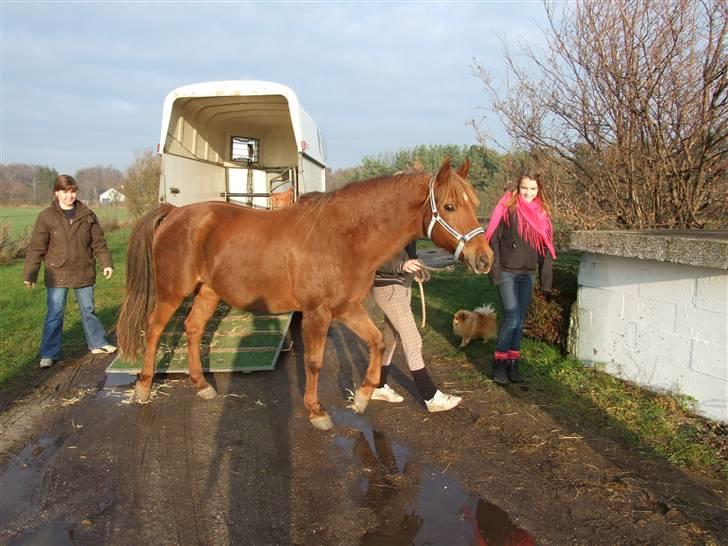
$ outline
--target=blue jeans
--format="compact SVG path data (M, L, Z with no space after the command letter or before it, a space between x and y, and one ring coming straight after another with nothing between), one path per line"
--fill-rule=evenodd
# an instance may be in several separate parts
M45 320L40 350L41 358L47 358L58 359L60 356L64 314L68 288L47 288L47 314ZM90 286L74 289L76 301L79 307L83 327L89 350L99 348L108 343L105 330L94 310L94 287Z
M534 280L532 274L517 274L502 270L501 277L501 282L498 286L504 310L504 318L499 331L496 346L496 352L506 352L510 350L520 350L521 341L523 334L523 324L525 320L532 296Z

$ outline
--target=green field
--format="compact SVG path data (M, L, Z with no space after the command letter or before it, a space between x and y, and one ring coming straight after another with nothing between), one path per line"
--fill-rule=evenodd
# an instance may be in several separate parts
M40 211L47 207L41 207L23 206L21 207L0 207L0 224L8 224L10 227L9 235L11 239L20 238L31 233L37 217ZM122 206L105 206L98 205L91 208L95 212L102 224L113 222L117 224L126 224L128 217L127 209Z
M22 273L23 261L0 266L0 355L0 391L5 383L14 380L20 380L27 371L36 367L42 327L46 309L46 293L42 280L42 273L36 287L30 291L23 284ZM112 329L116 320L120 303L123 297L126 254L126 246L130 229L126 228L107 233L106 237L114 259L115 273L109 281L98 275L95 293L95 305L97 314L108 330ZM85 352L85 340L78 310L73 295L69 294L64 324L62 351L66 357Z

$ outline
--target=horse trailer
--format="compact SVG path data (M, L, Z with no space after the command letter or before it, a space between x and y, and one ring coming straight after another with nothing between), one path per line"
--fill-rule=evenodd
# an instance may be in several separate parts
M295 201L300 193L326 190L325 170L326 150L324 138L313 120L302 107L295 93L285 85L264 81L237 80L196 83L177 88L167 95L163 104L161 132L158 150L162 158L159 192L160 201L179 206L195 202L214 200L228 201L257 208L269 209Z
M265 209L279 208L294 203L300 194L326 190L325 168L326 150L323 137L313 120L301 106L295 93L285 85L263 81L218 81L192 84L177 88L167 95L163 103L161 134L158 148L162 161L159 189L159 201L179 206L205 201L225 201L244 206ZM203 370L216 372L272 370L281 352L290 348L292 341L287 334L293 314L275 315L259 315L236 310L221 301L203 339ZM188 298L178 309L163 335L155 365L156 373L187 373L187 354L183 321L190 311L191 302ZM141 360L123 360L118 354L106 372L123 374L136 373L141 369Z

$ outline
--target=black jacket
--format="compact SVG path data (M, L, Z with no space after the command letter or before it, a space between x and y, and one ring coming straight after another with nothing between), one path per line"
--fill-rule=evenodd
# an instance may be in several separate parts
M494 253L494 261L489 275L493 284L501 284L501 271L507 271L518 274L530 274L539 271L540 288L542 292L548 293L552 290L553 262L550 252L546 251L546 255L542 256L521 237L518 232L518 220L515 211L510 213L508 225L502 220L491 237L490 245Z
M412 259L417 259L416 248L416 240L413 240L401 251L397 253L381 265L376 272L375 277L374 286L385 286L393 284L397 284L407 287L411 286L414 279L414 275L403 272L402 267L407 260Z

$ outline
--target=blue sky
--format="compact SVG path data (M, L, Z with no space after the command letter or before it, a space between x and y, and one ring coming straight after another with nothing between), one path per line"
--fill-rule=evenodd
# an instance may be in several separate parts
M162 102L168 92L181 85L208 80L253 79L274 81L291 87L328 140L328 165L336 169L356 165L362 157L422 144L472 144L477 140L467 121L487 114L492 131L501 135L495 116L483 111L489 100L473 71L473 58L481 63L498 79L505 72L501 41L541 43L545 19L544 7L539 1L411 3L251 2L11 2L1 0L1 33L0 163L44 163L66 174L91 165L112 165L124 171L138 151L155 149L159 138Z

